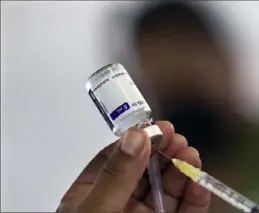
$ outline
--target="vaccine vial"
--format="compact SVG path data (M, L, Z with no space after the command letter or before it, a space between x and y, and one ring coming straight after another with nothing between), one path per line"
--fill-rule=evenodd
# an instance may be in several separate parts
M135 126L141 128L145 130L149 136L153 145L161 141L163 135L161 131L158 126L153 124L152 111L142 95L124 67L118 63L110 64L101 68L92 74L88 79L86 84L86 88L89 94L89 95L108 125L115 135L120 137L128 128Z

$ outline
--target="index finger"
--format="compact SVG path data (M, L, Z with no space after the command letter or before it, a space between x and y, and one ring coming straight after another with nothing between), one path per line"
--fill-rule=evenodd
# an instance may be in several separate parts
M172 157L173 156L181 150L187 147L188 145L188 143L186 139L178 134L175 133L174 125L167 121L157 121L155 124L159 126L159 127L163 133L163 139L161 143L156 147L158 149L167 155L171 156ZM163 156L159 154L158 157L159 162L161 171L164 172L164 171L168 165L171 165L171 161Z
M161 150L165 150L171 143L173 137L175 133L174 128L174 126L168 121L156 121L155 124L159 127L163 134L163 139L160 144L159 144L157 148L159 148Z

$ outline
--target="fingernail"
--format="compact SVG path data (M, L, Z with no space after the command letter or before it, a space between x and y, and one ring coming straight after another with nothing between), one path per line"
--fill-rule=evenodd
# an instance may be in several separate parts
M141 152L144 147L145 140L144 136L145 135L138 131L136 131L128 130L124 135L122 138L121 150L126 153L130 155L135 156L141 153Z
M189 149L191 149L198 157L200 155L198 151L196 151L198 150L192 147L189 147Z

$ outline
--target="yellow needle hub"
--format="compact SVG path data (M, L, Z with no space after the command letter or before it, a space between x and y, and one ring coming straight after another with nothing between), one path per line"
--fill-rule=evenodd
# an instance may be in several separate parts
M184 174L188 177L192 179L193 181L197 181L198 178L200 173L201 173L201 170L200 169L193 166L184 161L182 161L178 159L172 159L173 164Z

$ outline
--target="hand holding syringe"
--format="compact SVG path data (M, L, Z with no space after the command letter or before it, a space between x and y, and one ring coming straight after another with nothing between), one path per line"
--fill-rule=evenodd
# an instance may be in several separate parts
M182 161L178 159L173 159L158 150L155 151L157 151L161 154L167 158L169 158L176 167L177 168L184 174L195 182L202 186L211 192L230 204L236 208L245 212L259 213L259 208L257 204L247 198L243 196L226 185L218 180L214 178L205 172L202 171L198 168L196 168L184 161Z

